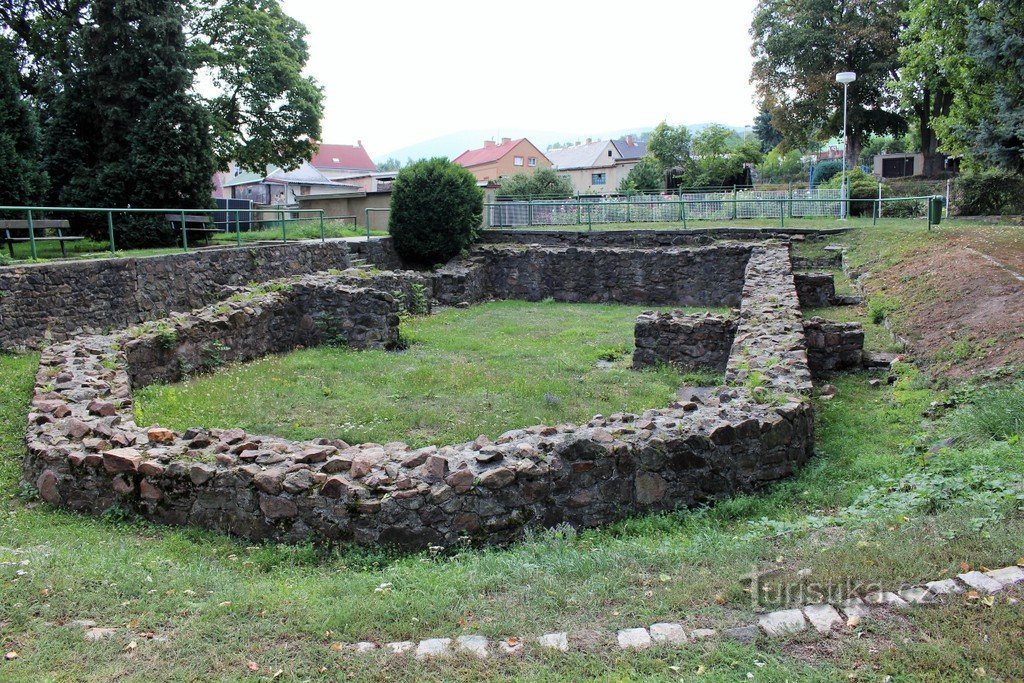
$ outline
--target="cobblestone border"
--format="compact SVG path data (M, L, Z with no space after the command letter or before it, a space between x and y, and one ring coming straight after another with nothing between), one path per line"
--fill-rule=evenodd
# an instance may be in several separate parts
M896 592L880 591L834 603L812 603L763 614L754 622L727 628L689 628L676 621L668 621L607 632L609 649L644 650L659 646L678 646L702 640L719 638L752 642L762 637L781 638L811 630L822 638L842 628L852 629L884 608L903 610L938 604L950 596L975 591L978 596L996 593L1024 582L1024 567L1010 566L985 572L973 571L948 578L909 587ZM410 655L420 659L466 654L485 659L492 656L518 656L532 650L569 653L572 649L572 632L562 631L527 637L516 636L492 641L482 635L461 635L454 638L438 637L421 640L383 643L365 641L337 645L340 650L356 653L383 653L387 655Z
M387 293L339 276L323 274L238 292L231 300L117 335L80 337L49 347L42 354L28 426L24 476L49 503L97 515L115 505L157 522L203 526L258 540L297 542L314 539L418 549L470 540L502 544L519 538L525 529L558 525L597 526L635 514L690 506L754 490L788 475L811 455L814 423L806 393L811 387L796 291L786 245L755 246L747 263L738 328L729 359L729 383L703 402L687 401L638 414L599 415L584 425L536 426L509 431L493 442L485 437L453 446L414 449L403 443L350 445L338 440L293 441L231 429L192 429L181 433L155 426L148 429L135 425L131 390L154 380L175 380L187 368L199 368L212 352L237 361L303 344L319 343L328 332L355 346L390 345L397 336L394 299Z

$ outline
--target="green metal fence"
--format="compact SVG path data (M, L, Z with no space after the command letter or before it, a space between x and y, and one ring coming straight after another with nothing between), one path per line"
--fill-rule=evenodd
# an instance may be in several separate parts
M282 207L265 209L191 208L143 208L12 206L0 206L0 214L25 216L27 239L32 259L38 259L38 242L59 240L71 241L82 238L70 235L59 235L55 237L46 237L37 230L35 223L47 214L65 217L69 214L93 214L105 217L110 253L117 254L115 216L138 214L149 215L166 214L169 222L180 227L181 248L189 252L189 232L208 234L214 233L231 234L230 226L234 226L235 243L240 246L242 242L242 214L260 214L273 216L269 218L257 219L248 218L244 223L267 226L276 231L279 226L282 243L288 243L287 225L291 222L312 220L319 222L319 234L322 241L326 240L325 223L325 213L323 209L290 209ZM212 218L215 213L228 216L227 226L223 230L214 228ZM211 221L198 223L194 220L188 220L197 216L211 215ZM197 223L205 226L197 229Z
M801 196L790 191L779 197L743 196L737 193L685 197L664 196L654 201L651 197L593 201L579 199L565 200L500 201L485 204L485 226L490 228L558 227L592 230L595 224L636 223L681 223L685 229L690 222L705 220L739 220L753 218L778 219L780 227L785 227L786 219L813 216L839 219L841 203L871 205L873 225L877 222L888 205L911 202L927 205L932 196L842 200L838 195L839 190L827 190L838 194L825 197L806 196L810 191L804 190ZM925 209L920 215L927 215L931 229L933 214Z

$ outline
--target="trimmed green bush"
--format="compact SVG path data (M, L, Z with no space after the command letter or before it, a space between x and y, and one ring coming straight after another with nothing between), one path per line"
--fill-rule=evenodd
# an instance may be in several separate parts
M546 168L539 168L531 174L520 173L502 179L496 196L504 198L508 197L526 199L530 197L556 198L570 198L573 194L573 185L567 177L560 176L554 169Z
M819 163L814 166L811 181L812 186L817 186L828 181L837 175L841 173L842 168L842 164L841 160L828 160Z
M860 200L875 200L878 196L878 179L859 168L847 169L846 176L848 185L849 207L849 216L871 216L875 205L873 201L856 201ZM822 184L822 188L840 189L842 181L841 173L834 176L827 182ZM883 196L890 196L891 192L887 186L883 184ZM887 204L885 210L890 215L891 204Z
M421 265L432 265L448 261L473 242L481 224L483 208L483 192L476 184L476 178L467 170L442 157L412 163L399 172L393 185L389 226L396 250L403 259Z

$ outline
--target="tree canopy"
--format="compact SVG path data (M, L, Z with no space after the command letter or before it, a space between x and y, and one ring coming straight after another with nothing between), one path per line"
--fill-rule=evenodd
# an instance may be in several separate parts
M626 193L661 190L665 187L665 173L659 162L651 156L646 156L630 169L627 176L621 180L617 192Z
M539 168L529 174L520 173L502 178L497 195L501 197L518 197L525 198L529 197L564 198L572 197L573 187L571 182L568 178L558 175L554 169L546 168Z

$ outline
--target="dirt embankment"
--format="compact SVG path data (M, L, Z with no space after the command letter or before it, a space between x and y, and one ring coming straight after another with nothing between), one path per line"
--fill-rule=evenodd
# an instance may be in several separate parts
M889 302L894 308L888 317L895 330L910 341L914 354L940 371L956 376L966 376L980 370L1021 363L1024 359L1024 228L1013 230L973 226L944 234L908 252L894 265L873 273L864 283L869 295Z

